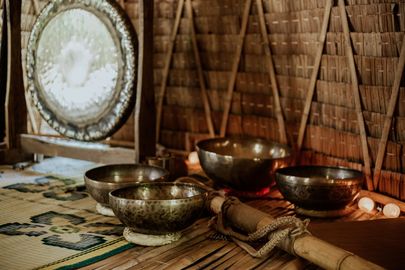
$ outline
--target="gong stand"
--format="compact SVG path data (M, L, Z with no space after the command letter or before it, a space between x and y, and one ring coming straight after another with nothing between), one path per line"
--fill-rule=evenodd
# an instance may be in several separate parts
M27 113L21 61L21 30L20 26L21 12L21 0L4 0L5 9L4 16L7 29L5 36L3 31L2 45L6 43L7 56L5 60L2 52L2 63L7 62L7 83L5 99L6 103L5 110L5 143L0 144L0 158L0 164L13 163L27 159L27 152L52 156L61 156L86 160L105 164L116 163L131 163L143 161L146 156L154 156L156 143L155 134L155 113L153 79L153 1L143 0L139 2L139 30L137 34L139 47L138 52L136 96L136 102L133 109L135 124L135 145L134 149L118 147L112 147L106 144L90 142L82 142L65 138L43 136L32 134L27 134ZM5 77L1 76L2 84ZM2 95L5 89L1 88ZM6 73L2 69L1 74Z
M0 100L1 104L0 111L1 118L0 123L0 163L14 163L26 159L30 157L20 149L20 134L27 132L27 120L25 116L27 112L25 104L24 88L22 79L21 56L21 47L20 43L21 39L20 27L21 11L21 0L2 0L3 5L2 32L0 63Z

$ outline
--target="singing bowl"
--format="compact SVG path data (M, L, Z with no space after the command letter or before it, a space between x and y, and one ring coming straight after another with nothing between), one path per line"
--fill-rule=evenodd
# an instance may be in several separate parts
M110 206L114 213L125 226L138 233L150 235L161 235L171 233L178 232L192 225L200 216L204 208L205 200L207 196L207 191L197 185L185 183L153 182L149 183L140 183L130 187L120 189L110 192L109 197Z
M291 159L291 151L289 147L275 142L258 139L236 138L214 138L201 141L197 143L196 148L201 166L204 172L216 183L240 191L258 191L271 185L273 180L276 169L284 167L288 165Z
M117 164L113 165L108 165L95 168L87 171L84 176L86 188L92 197L99 203L107 207L109 203L109 192L121 188L130 186L140 182L161 181L165 181L169 178L169 173L166 169L159 167L150 165L138 164Z
M323 166L296 166L278 169L276 172L276 183L281 194L289 201L297 207L308 210L336 210L345 208L349 203L353 201L360 192L364 177L362 172L348 168Z

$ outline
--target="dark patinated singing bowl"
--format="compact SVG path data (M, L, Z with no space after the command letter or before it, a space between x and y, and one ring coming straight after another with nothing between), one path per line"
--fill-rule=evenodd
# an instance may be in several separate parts
M362 172L347 168L339 167L317 166L296 166L283 168L276 171L276 182L279 190L286 199L299 207L310 210L333 210L342 209L355 199L360 190L364 179Z
M116 189L130 186L140 182L159 181L166 181L169 176L169 172L166 170L160 167L150 165L138 164L118 164L114 165L108 165L95 168L87 171L84 176L86 187L87 190L96 201L103 205L108 206L109 202L109 192L110 192Z
M160 182L153 183L142 183L129 187L112 191L109 195L110 206L115 214L123 224L134 232L151 235L160 235L170 233L178 232L193 224L200 216L204 208L204 204L207 194L206 190L194 184Z
M212 180L218 184L226 186L239 191L257 191L270 186L273 180L275 170L287 166L291 159L291 150L287 146L274 142L258 139L224 138L216 138L199 141L196 147L201 166L204 171Z

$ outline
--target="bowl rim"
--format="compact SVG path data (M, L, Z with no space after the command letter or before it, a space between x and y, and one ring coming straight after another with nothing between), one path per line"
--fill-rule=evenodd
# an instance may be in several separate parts
M204 152L208 153L212 153L219 156L229 158L236 160L251 160L255 161L264 160L279 160L286 159L290 158L293 154L292 148L287 145L271 140L264 139L260 138L228 137L216 137L214 138L210 138L201 140L196 143L196 149L197 153ZM274 158L268 157L265 158L261 157L254 158L238 157L227 154L221 154L211 151L204 149L201 145L215 141L220 142L225 141L228 140L243 142L246 141L256 142L260 142L268 145L270 144L278 146L286 150L286 155L284 156Z
M205 190L204 188L192 183L165 182L140 182L130 186L117 189L109 192L109 200L113 199L115 200L133 202L160 202L164 203L169 202L178 202L182 201L193 200L199 198L205 199L208 194L208 190ZM157 185L163 186L161 185L168 186L186 186L195 188L201 191L201 193L189 197L173 199L130 199L122 197L117 196L115 193L121 192L127 189L134 189L138 188L142 186L159 186Z
M276 182L283 181L291 182L293 181L297 184L308 185L315 184L330 184L344 182L344 183L351 182L360 182L361 185L364 181L364 174L362 171L342 166L317 165L297 165L295 166L290 166L277 169L275 173L275 178ZM288 171L300 169L298 168L303 168L307 169L312 168L320 168L338 170L342 170L353 173L353 175L349 177L339 178L326 178L322 177L300 176L293 175ZM309 179L312 182L304 183L300 183ZM282 181L279 177L283 177Z
M154 181L158 179L162 178L162 181L168 178L170 174L170 172L164 168L154 165L145 164L137 163L125 163L121 164L117 163L118 164L111 164L99 166L88 170L84 173L84 177L85 183L88 182L94 185L97 185L101 187L109 188L121 185L123 185L141 183L141 182L132 181L112 182L103 181L98 179L90 178L88 174L92 173L97 170L118 167L129 167L152 168L157 169L163 173L163 175L157 178L152 179L151 181ZM107 179L108 177L104 178Z

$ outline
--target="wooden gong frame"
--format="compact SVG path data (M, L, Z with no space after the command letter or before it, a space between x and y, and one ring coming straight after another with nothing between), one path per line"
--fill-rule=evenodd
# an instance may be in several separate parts
M2 84L6 82L5 88L1 87L1 92L5 94L5 119L4 123L5 131L4 143L0 143L0 164L13 163L26 159L32 153L54 156L61 156L86 160L107 164L116 163L131 163L143 161L146 156L154 156L156 151L155 126L155 107L153 85L153 1L143 0L139 1L138 64L136 103L134 108L135 130L134 149L110 146L102 143L80 142L68 139L27 134L27 110L25 98L21 57L21 30L20 26L21 14L21 0L4 0L3 4L5 8L3 33L1 62L3 67L8 67L0 72Z

